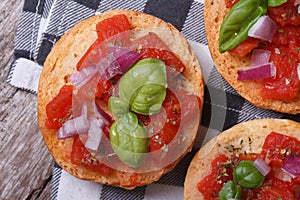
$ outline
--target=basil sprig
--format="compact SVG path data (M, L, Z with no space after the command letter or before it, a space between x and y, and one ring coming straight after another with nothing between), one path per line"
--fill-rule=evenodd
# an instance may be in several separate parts
M131 167L135 168L139 166L143 160L145 155L143 154L148 152L149 144L148 134L147 128L142 125L138 123L138 117L134 114L129 112L125 114L115 122L112 125L110 129L110 140L112 147L114 151L122 162Z
M233 49L241 43L248 38L248 32L250 28L254 25L259 18L267 13L268 0L241 0L237 2L227 14L220 28L219 45L219 49L220 53Z
M234 170L234 172L233 176L235 181L236 181L242 186L246 188L256 188L261 186L262 185L265 178L255 167L253 164L253 161L240 161L238 165Z
M263 183L265 178L256 168L253 164L253 161L240 161L239 163L234 169L233 177L233 181L229 181L224 184L218 196L218 200L238 199L242 199L242 187L251 189L252 188L256 188L260 187Z
M228 182L224 184L219 194L218 200L222 200L235 199L241 199L242 197L242 189L240 185L235 185L233 181L228 181Z

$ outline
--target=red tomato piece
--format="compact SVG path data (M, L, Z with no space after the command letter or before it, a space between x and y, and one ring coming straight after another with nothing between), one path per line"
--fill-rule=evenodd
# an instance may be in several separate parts
M264 183L263 186L257 189L253 190L253 194L254 193L256 197L251 198L254 200L262 200L260 199L267 200L273 200L277 199L288 200L295 200L299 199L295 197L294 192L293 193L294 188L293 184L290 183L286 181L282 181L269 175L268 174L267 178ZM245 199L247 198L242 198Z
M225 0L226 7L228 8L232 8L233 5L239 1L240 0Z
M286 159L293 154L300 155L300 148L299 150L300 145L300 141L299 141L295 138L284 135L275 132L271 132L266 138L263 147L262 156L266 157L267 159L271 161L271 166L281 167Z
M77 70L79 71L84 68L93 64L97 63L103 58L107 55L107 51L104 47L102 43L105 39L107 39L112 36L116 35L122 32L126 31L130 29L130 25L128 20L126 16L122 14L118 15L116 15L110 18L108 18L100 22L96 25L96 29L98 37L95 41L81 58L77 64ZM121 37L124 43L128 43L128 38L126 34L124 34L124 37Z
M270 59L276 67L276 77L274 78L265 79L263 88L262 89L262 98L285 100L292 100L298 96L300 83L297 71L297 67L300 60L300 51L299 47L300 43L300 27L287 26L285 27L279 27L280 31L276 33L273 39L272 43L264 43L264 48L268 49L271 53Z
M97 90L95 96L97 103L101 106L107 107L106 106L108 105L108 101L109 97L111 97L113 93L113 86L117 83L121 76L120 75L116 75L115 77L109 80L105 81L100 80L97 86Z
M249 54L253 49L257 47L260 41L260 40L255 38L249 37L249 38L242 42L241 44L234 48L228 51L231 55L236 56L243 57Z
M108 38L112 36L116 35L122 32L126 31L130 29L130 24L128 20L126 15L122 14L118 14L110 18L105 19L97 24L96 27L97 34L98 36L98 40L103 41Z
M86 149L84 145L80 139L79 136L75 136L73 140L73 143L71 155L71 162L76 165L81 166L83 166L94 171L96 171L100 173L101 174L110 174L112 173L112 169L104 164L99 162L96 158L92 156L90 152Z
M300 15L299 15L297 10L298 6L294 6L294 0L288 0L288 1L280 6L274 7L268 7L268 14L274 21L279 23L282 27L283 26L290 24L295 25L299 25L300 23Z
M131 51L132 50L140 51L145 48L146 49L150 48L163 49L168 50L168 48L166 45L157 34L153 32L149 32L148 34L141 37L133 41L130 47Z
M78 71L82 70L82 69L97 63L103 58L104 58L107 53L106 52L104 48L103 49L102 41L101 41L97 39L89 48L86 52L81 58L77 64L77 69Z
M151 58L156 58L162 60L167 66L172 68L176 70L177 72L182 73L185 71L185 67L184 65L173 52L166 50L162 50L154 48L149 48L145 49L142 49L140 53L141 55L140 59Z
M72 118L72 114L71 110L72 104L72 98L73 86L71 85L64 85L60 90L58 94L46 105L46 111L47 119L45 124L47 128L51 129L55 129L58 130L66 120Z
M138 51L141 54L140 59L151 58L156 58L162 60L168 66L176 70L177 72L182 73L185 71L185 66L175 54L169 50L165 43L162 41L156 33L150 32L150 33L144 36L139 38L133 42L130 48L130 49Z
M218 195L223 185L224 182L225 184L228 180L232 180L232 174L232 169L228 168L225 168L222 163L224 163L227 161L227 157L224 155L220 155L212 161L211 167L212 169L211 173L205 177L199 182L197 186L199 191L204 195L204 199L216 200L218 199ZM231 176L222 176L221 174L223 171L223 174L225 169L226 173L231 175Z

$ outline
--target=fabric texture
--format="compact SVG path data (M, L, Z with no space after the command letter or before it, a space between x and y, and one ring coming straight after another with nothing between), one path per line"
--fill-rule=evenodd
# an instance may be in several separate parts
M63 34L77 23L89 17L110 9L126 9L140 11L151 14L173 24L178 29L186 36L197 55L202 66L203 74L206 85L203 112L200 129L193 150L183 158L176 168L155 183L129 191L119 188L81 180L75 178L64 171L56 164L53 169L51 200L99 199L104 200L115 199L153 200L158 199L183 199L183 190L185 175L190 162L199 148L214 136L240 122L261 118L282 118L291 119L300 122L300 115L289 115L263 109L257 108L237 94L220 75L214 66L208 50L204 25L203 13L204 3L200 0L124 0L120 1L102 0L25 0L24 8L20 18L14 52L15 60L7 77L7 81L14 86L36 94L39 75L43 64L48 54L53 46Z

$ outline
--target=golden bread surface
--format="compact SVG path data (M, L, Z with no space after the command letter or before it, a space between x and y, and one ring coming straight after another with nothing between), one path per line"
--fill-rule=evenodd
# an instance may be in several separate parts
M225 0L205 0L204 17L207 39L212 58L214 62L216 67L223 78L243 97L254 105L261 108L274 110L280 112L293 114L300 113L300 94L293 100L288 101L284 101L272 99L263 99L260 94L261 89L263 85L261 81L241 81L237 80L238 70L241 69L246 69L250 67L250 55L242 58L235 56L230 55L228 52L222 53L219 52L219 39L220 27L226 14L228 11L225 4Z
M184 200L200 200L204 198L197 188L197 184L206 176L211 173L211 164L213 160L217 157L222 154L230 154L228 149L228 145L232 145L241 149L236 154L247 152L248 153L261 153L263 144L267 135L273 131L290 136L294 137L300 140L300 123L295 122L290 120L280 119L258 119L250 121L241 123L221 133L216 137L211 140L207 143L197 152L190 165L188 169L184 185ZM241 140L244 141L241 146Z
M61 87L66 84L70 84L67 77L76 71L76 65L79 60L84 54L97 37L95 29L97 23L105 19L113 16L117 14L125 14L130 22L132 29L139 28L163 28L179 36L176 41L170 42L166 45L182 60L186 67L184 75L192 84L194 92L201 100L200 107L200 112L202 109L202 105L204 93L204 86L200 64L191 48L186 40L175 27L153 16L143 13L133 11L119 10L112 10L92 17L83 21L76 25L64 35L61 38L55 45L45 61L39 84L38 93L38 119L40 131L49 150L57 163L65 170L78 178L121 187L128 189L133 189L134 187L151 183L157 180L164 174L171 170L178 162L191 148L193 144L192 143L185 153L177 160L168 166L160 170L146 173L138 173L136 179L137 185L133 184L131 180L133 173L125 172L114 170L112 174L108 175L103 175L80 166L73 165L70 160L73 138L58 140L57 135L55 130L50 130L45 127L46 113L46 106L56 95ZM200 119L197 119L194 125L190 127L190 133L194 139L196 136Z

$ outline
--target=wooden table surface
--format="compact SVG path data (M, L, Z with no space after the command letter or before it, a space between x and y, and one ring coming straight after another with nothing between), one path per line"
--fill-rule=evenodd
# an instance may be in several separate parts
M1 0L0 5L0 49L1 53L0 62L0 176L0 200L16 200L23 199L27 200L36 199L41 199L45 200L50 199L51 179L51 172L53 164L53 160L43 142L42 137L38 129L37 122L37 96L28 92L14 88L6 82L6 77L10 66L13 61L13 50L18 21L23 5L24 0Z

